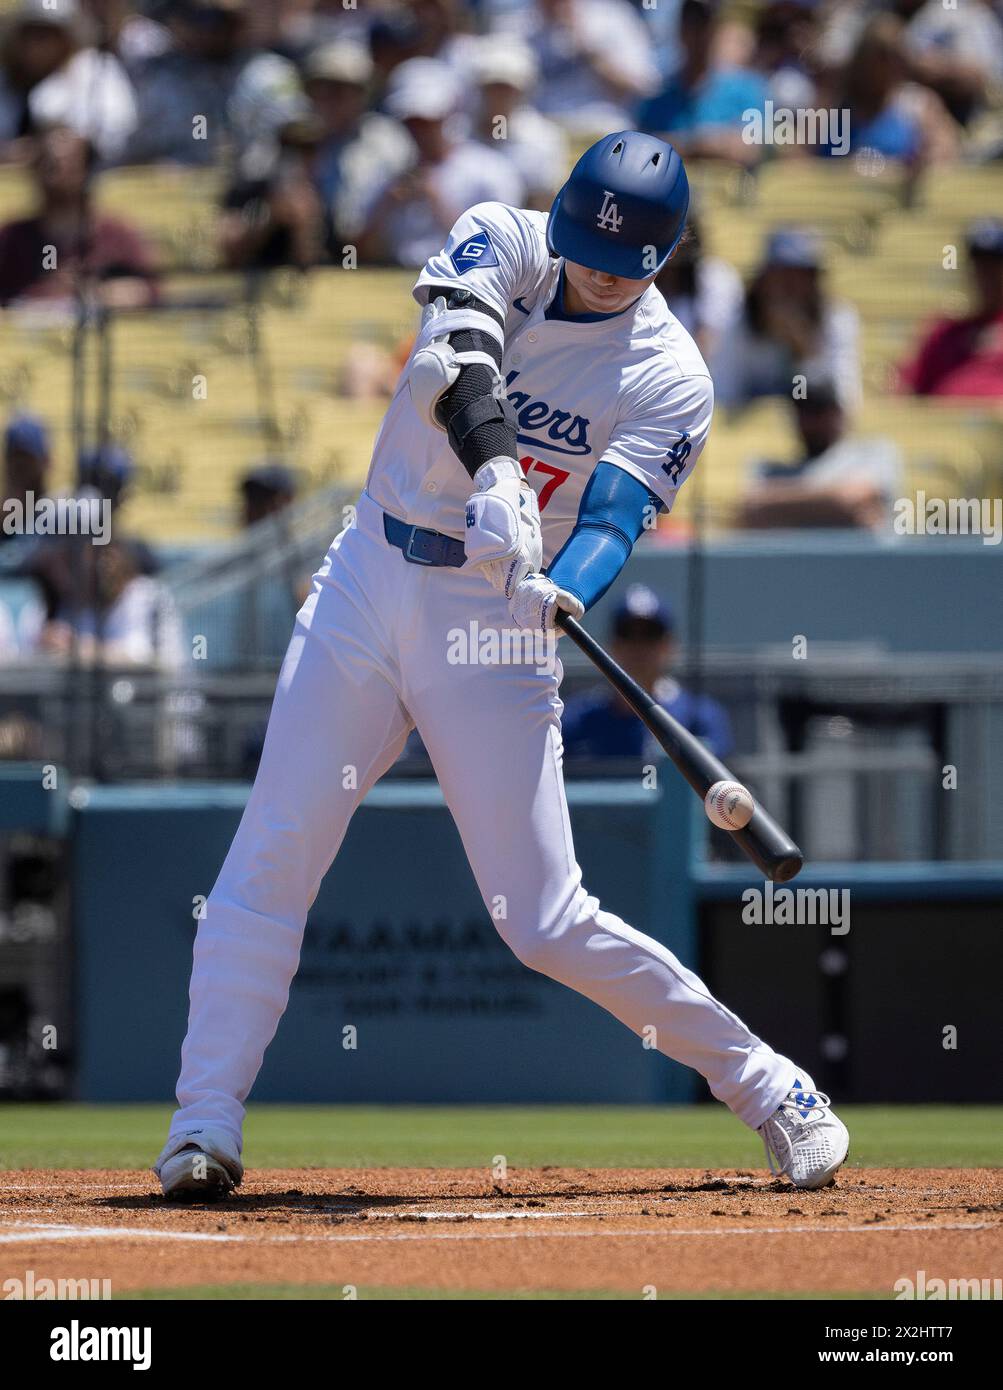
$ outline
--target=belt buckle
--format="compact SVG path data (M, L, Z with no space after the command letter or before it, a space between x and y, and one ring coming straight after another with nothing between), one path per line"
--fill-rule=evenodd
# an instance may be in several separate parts
M411 532L403 553L406 560L411 563L424 566L434 566L434 560L419 556L414 553L413 548L420 532L431 536L436 534L429 529L415 526L411 528Z

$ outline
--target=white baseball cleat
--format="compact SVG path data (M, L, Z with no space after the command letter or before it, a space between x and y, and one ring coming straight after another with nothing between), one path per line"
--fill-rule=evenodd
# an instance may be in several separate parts
M795 1079L792 1089L777 1109L757 1131L763 1139L770 1169L773 1175L786 1175L796 1187L809 1190L824 1187L833 1181L835 1174L846 1158L849 1145L849 1135L845 1126L832 1111L829 1097L815 1089L809 1078Z
M170 1138L153 1166L153 1171L159 1176L165 1198L180 1201L215 1201L227 1197L242 1180L243 1170L236 1141L226 1131L201 1128L178 1133Z

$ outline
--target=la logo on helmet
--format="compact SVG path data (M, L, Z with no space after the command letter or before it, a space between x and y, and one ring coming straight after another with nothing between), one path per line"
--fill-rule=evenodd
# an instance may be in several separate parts
M604 190L604 197L603 204L597 216L597 224L600 228L614 232L619 233L624 218L619 214L618 207L614 199L613 193L608 190Z

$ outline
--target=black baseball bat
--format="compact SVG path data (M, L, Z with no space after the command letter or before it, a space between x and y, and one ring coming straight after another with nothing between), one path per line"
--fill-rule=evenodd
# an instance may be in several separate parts
M648 728L683 776L702 800L711 786L718 781L739 781L736 777L629 675L622 669L596 640L570 615L559 611L556 622L596 666ZM793 879L803 867L803 856L797 845L757 801L753 815L746 828L728 832L747 856L767 878L779 883Z

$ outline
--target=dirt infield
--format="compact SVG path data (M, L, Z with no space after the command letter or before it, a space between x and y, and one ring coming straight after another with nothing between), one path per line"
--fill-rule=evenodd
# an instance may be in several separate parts
M830 1189L808 1194L751 1171L526 1169L511 1172L504 1183L477 1169L370 1169L366 1170L277 1170L251 1173L235 1197L211 1207L180 1207L164 1203L152 1175L112 1171L11 1172L0 1175L0 1284L8 1278L107 1278L118 1296L139 1289L225 1284L309 1284L490 1290L599 1290L679 1292L731 1291L872 1292L891 1296L895 1280L925 1271L928 1278L999 1278L1003 1227L1003 1171L992 1169L846 1169Z

